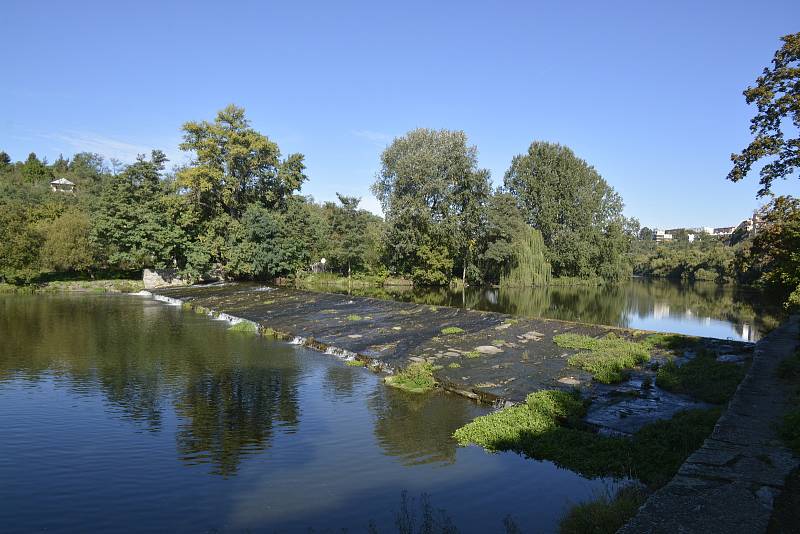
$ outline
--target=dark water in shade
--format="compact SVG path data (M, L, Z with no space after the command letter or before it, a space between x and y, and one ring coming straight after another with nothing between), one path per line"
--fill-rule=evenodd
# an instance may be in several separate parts
M468 288L464 289L399 287L336 289L332 286L319 286L312 289L443 306L464 307L530 317L539 317L718 338L746 341L756 341L779 323L781 316L780 301L757 290L706 282L685 283L667 280L633 279L619 284L600 286L554 286L519 288Z
M486 410L463 398L442 394L414 396L385 387L376 375L307 349L226 331L228 324L137 296L0 296L0 532L55 531L199 531L332 532L365 532L371 519L382 532L393 532L402 489L414 497L427 492L434 507L444 509L462 532L500 532L504 516L511 514L524 532L551 532L568 506L602 492L609 482L588 480L546 462L531 461L513 454L488 454L476 447L458 448L449 436L455 429Z

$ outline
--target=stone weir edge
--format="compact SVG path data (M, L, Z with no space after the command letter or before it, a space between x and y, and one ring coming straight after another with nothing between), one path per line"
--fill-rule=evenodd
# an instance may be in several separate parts
M215 309L193 304L191 300L165 296L146 290L137 293L143 296L150 296L155 300L167 304L185 307L195 311L202 308L207 316L213 319L222 319L233 325L241 323L249 323L255 327L258 335L306 347L319 352L337 357L345 361L357 360L363 362L367 369L377 374L384 374L388 376L402 370L402 367L392 366L380 361L376 358L319 341L312 337L304 337L292 332L274 329L255 321L226 313ZM475 388L467 390L441 377L436 377L438 389L467 398L479 403L491 405L495 407L503 407L518 404L505 398Z

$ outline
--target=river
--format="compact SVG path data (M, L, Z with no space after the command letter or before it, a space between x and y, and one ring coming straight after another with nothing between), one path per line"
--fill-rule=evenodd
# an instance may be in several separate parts
M419 396L388 388L368 369L347 367L339 359L285 343L228 331L228 324L136 295L65 294L61 295L0 295L0 522L3 532L54 531L201 531L332 532L365 532L372 521L380 532L396 532L395 521L404 491L418 503L423 493L463 532L499 532L508 514L524 532L551 532L569 506L609 490L610 480L589 480L547 462L532 461L511 453L489 454L476 447L458 448L450 436L455 429L488 410L460 397L441 393Z
M685 283L661 279L653 280L635 278L622 283L599 286L552 286L521 288L467 288L463 289L394 287L354 287L350 290L326 286L309 287L314 290L339 292L441 306L454 306L531 317L539 317L718 338L754 342L780 323L781 311L775 299L757 290L706 282Z

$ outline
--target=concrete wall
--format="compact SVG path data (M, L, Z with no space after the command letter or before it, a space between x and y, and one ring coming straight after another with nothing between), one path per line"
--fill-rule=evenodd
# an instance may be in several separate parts
M179 277L177 269L163 269L159 270L151 269L144 269L143 274L143 281L145 289L152 289L161 287L178 286L188 285L188 283Z

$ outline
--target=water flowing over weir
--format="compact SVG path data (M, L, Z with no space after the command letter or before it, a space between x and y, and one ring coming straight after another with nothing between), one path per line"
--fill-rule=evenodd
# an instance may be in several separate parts
M623 336L634 336L636 332L620 328L544 319L520 318L498 313L418 304L246 284L213 284L209 285L153 290L154 297L169 304L180 304L215 317L223 317L231 322L252 321L261 333L321 351L347 360L361 359L373 370L391 373L414 362L424 361L433 364L437 381L443 389L483 402L501 404L521 402L530 392L550 388L581 388L594 399L591 422L612 432L629 434L653 419L668 418L678 411L697 405L684 397L642 384L654 375L651 370L636 371L629 381L613 386L597 385L589 373L568 365L567 359L577 351L560 347L552 340L557 334L572 333L600 337L610 332ZM721 353L746 353L751 345L734 341L703 339L703 343ZM630 392L640 392L639 399L631 399Z

